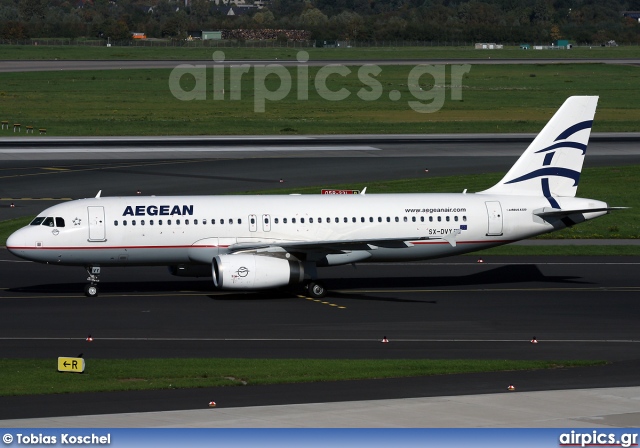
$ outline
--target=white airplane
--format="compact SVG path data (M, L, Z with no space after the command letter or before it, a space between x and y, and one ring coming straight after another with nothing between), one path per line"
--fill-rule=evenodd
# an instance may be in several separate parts
M215 287L224 290L253 290L303 284L309 296L317 298L326 295L326 288L317 279L317 267L366 262L422 260L461 254L513 242L567 227L601 216L614 209L601 201L575 197L598 99L594 96L573 96L566 101L501 181L487 190L472 194L384 194L332 195L105 197L76 200L56 205L45 210L28 225L12 234L7 241L7 249L18 257L42 263L85 266L89 274L85 294L90 297L98 294L100 268L104 266L167 265L176 276L212 276Z

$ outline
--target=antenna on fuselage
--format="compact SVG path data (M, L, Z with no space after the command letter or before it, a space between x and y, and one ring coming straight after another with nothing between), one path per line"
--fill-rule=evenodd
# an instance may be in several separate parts
M364 189L359 193L361 195L365 195L366 193L366 191L367 187L362 188Z
M101 196L101 194L102 190L100 190L95 197L96 198L100 198Z

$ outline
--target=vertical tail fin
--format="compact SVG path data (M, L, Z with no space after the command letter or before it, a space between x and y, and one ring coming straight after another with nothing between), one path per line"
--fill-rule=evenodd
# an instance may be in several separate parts
M491 188L479 193L542 196L546 197L554 208L560 208L553 197L574 197L576 192L598 100L598 96L573 96L568 98L501 181Z

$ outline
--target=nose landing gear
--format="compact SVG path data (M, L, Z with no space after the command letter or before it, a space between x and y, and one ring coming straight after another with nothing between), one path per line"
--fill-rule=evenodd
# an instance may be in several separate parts
M307 290L309 297L316 299L325 298L327 291L323 284L315 281L312 281L307 284Z
M100 271L100 266L86 266L85 268L89 276L87 279L90 283L86 285L84 290L85 296L90 297L94 297L98 296L98 287Z

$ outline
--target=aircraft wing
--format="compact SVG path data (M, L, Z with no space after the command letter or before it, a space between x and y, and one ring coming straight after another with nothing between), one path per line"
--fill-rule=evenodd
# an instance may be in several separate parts
M230 246L228 250L232 253L257 251L266 252L292 251L303 252L321 252L331 254L339 254L345 251L372 250L378 248L405 248L413 246L412 242L419 241L439 240L447 243L454 247L456 246L455 238L461 231L444 236L407 237L376 239L346 240L304 241L286 241L237 243Z

